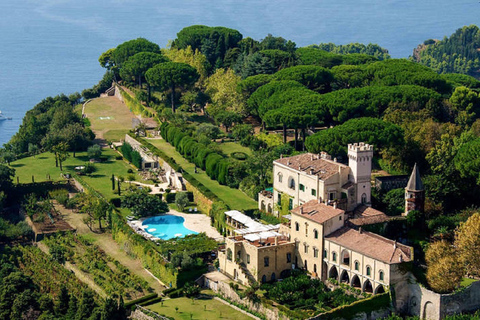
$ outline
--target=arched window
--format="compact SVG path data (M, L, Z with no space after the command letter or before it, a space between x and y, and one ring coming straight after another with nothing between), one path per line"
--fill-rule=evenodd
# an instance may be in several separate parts
M266 282L266 275L263 275L261 280L263 284L264 283Z
M264 257L264 267L268 267L269 265L269 257Z
M227 259L230 261L232 261L232 251L229 247L229 249L227 249Z
M281 183L282 183L283 179L283 174L282 173L278 173L278 182Z
M381 271L379 273L379 279L380 281L384 281L384 273L385 272Z
M368 266L366 268L366 274L367 276L371 276L371 268L372 267Z
M276 279L276 274L274 273L272 273L271 277L271 281L275 281Z
M317 239L318 239L318 230L316 229L314 229L314 238Z
M237 260L240 260L241 256L241 251L238 251L237 254Z
M332 259L335 263L336 262L337 258L336 252L332 252Z
M345 265L350 265L350 256L348 251L347 250L343 250L341 253L341 263Z
M364 193L363 193L361 198L362 204L368 203L367 202L367 195Z
M359 263L360 262L356 261L354 263L354 269L357 271L359 271Z
M295 182L293 178L291 177L289 177L288 186L290 188L294 190L295 190Z

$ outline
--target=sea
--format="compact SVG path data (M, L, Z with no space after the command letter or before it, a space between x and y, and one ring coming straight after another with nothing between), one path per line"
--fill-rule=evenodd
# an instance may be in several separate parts
M12 120L0 121L0 146L7 142L17 131L26 112L46 97L63 93L70 94L91 87L100 80L105 70L100 67L98 59L101 53L127 40L143 37L164 47L176 37L176 33L186 26L197 24L228 27L240 31L243 35L259 40L270 34L294 41L298 47L327 42L346 44L353 42L374 43L388 49L393 58L409 57L417 45L430 38L440 39L451 34L460 27L473 24L480 25L480 0L287 0L120 0L0 0L0 111Z

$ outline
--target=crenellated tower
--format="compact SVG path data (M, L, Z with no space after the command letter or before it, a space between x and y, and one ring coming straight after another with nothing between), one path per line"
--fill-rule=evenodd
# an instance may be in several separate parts
M361 143L348 144L348 150L349 166L351 169L351 175L350 180L356 185L356 203L359 204L371 205L371 176L373 153L373 146L362 142Z

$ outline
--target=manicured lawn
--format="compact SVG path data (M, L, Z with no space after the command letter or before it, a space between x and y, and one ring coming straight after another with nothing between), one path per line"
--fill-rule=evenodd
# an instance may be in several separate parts
M194 301L192 305L192 299L184 297L172 299L170 299L163 301L163 307L161 302L147 307L149 309L159 314L161 314L178 319L184 319L188 320L193 319L207 319L211 320L222 319L251 320L252 318L244 314L217 300L215 300L211 295L209 298L199 299ZM175 307L178 307L178 312L176 312Z
M460 286L462 287L466 287L475 282L479 280L464 277L461 282Z
M250 148L244 147L239 143L233 142L226 142L222 143L218 143L218 145L224 154L228 155L229 157L232 152L242 152L248 155L252 155L250 154L252 153Z
M133 169L137 182L141 179L139 175L135 173L135 169L123 160L115 160L116 152L108 148L104 148L101 156L107 156L108 160L104 162L94 164L97 170L89 176L81 176L85 181L102 194L108 199L119 196L113 193L112 188L111 177L113 173L117 177L122 176L126 179L129 174L126 170ZM35 182L47 181L49 176L54 182L62 179L60 175L60 168L55 167L55 160L53 154L49 153L44 153L36 156L35 158L31 157L25 158L11 163L11 165L16 171L16 176L14 180L15 183L18 176L20 183L30 183L33 175ZM74 172L74 167L84 165L89 160L85 152L78 152L75 158L71 155L63 164L63 172Z
M117 141L124 139L125 135L132 127L132 120L135 116L124 103L114 97L106 97L94 99L86 105L85 112L91 123L91 126L98 138L113 141Z
M232 209L238 210L253 209L258 207L257 203L240 190L221 185L216 181L210 179L204 171L197 169L197 173L195 173L195 165L189 162L180 154L176 151L174 147L162 139L149 139L148 141L161 150L167 155L175 159L175 160L180 166L208 188L222 200Z

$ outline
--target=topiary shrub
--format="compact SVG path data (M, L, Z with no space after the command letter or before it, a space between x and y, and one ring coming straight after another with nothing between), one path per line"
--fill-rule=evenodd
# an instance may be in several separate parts
M232 158L243 161L244 160L248 159L246 158L248 157L246 153L242 152L232 152L230 155Z
M175 201L176 194L174 193L165 193L165 201L168 203L174 203Z

